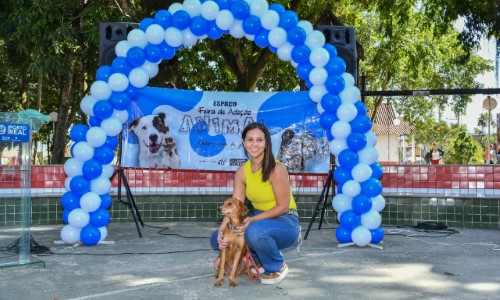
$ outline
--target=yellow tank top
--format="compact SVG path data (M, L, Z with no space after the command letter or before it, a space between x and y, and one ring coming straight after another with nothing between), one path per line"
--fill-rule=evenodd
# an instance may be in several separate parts
M275 196L272 189L272 185L267 181L262 183L262 169L254 173L252 172L250 160L248 160L244 166L246 185L246 195L247 199L251 202L254 208L259 210L266 211L276 206L276 201ZM289 209L297 209L297 206L290 188L290 200Z

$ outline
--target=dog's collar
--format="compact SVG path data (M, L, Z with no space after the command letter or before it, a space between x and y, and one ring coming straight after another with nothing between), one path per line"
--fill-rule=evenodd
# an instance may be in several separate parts
M233 230L234 232L237 228L237 226L231 225L233 224L228 223L227 225L229 229Z

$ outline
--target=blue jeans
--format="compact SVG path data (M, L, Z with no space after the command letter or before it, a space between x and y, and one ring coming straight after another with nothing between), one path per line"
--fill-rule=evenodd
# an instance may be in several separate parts
M267 274L277 272L281 269L284 261L280 250L291 246L298 240L300 232L300 228L297 216L290 214L284 214L276 218L259 220L251 223L245 231L244 236L253 258L256 264L260 263L265 270ZM214 249L219 250L217 239L218 232L217 230L211 235L210 242ZM252 216L262 213L263 211L255 210Z

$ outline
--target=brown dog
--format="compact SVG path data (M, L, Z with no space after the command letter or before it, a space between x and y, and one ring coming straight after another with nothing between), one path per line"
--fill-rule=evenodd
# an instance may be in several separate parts
M245 273L244 263L243 259L247 252L247 246L243 236L235 234L234 229L242 224L245 215L248 211L248 209L243 202L235 198L228 198L219 209L220 213L229 218L229 223L223 233L224 239L230 243L228 247L220 250L219 256L218 258L220 262L216 279L215 286L221 286L224 279L224 275L230 272L229 282L232 287L237 286L235 276Z

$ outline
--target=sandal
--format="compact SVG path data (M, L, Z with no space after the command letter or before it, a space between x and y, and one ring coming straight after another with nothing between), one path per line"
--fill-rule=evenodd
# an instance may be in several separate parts
M276 284L280 282L287 276L288 272L288 268L286 263L284 262L280 270L280 271L274 273L268 274L263 274L261 277L261 283L265 285L267 285Z

